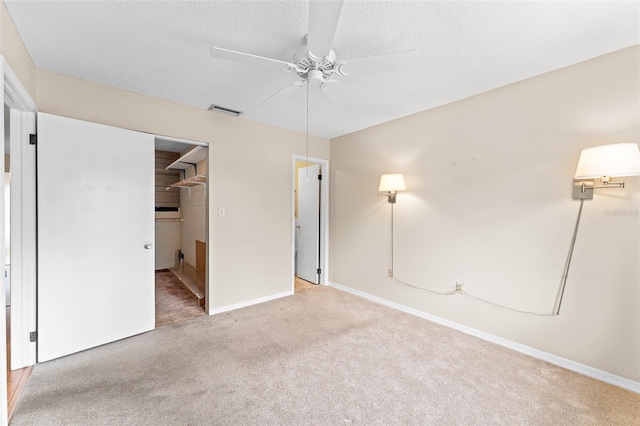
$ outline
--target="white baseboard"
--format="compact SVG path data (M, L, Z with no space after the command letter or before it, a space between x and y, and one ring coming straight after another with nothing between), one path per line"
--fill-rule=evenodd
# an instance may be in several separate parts
M211 315L213 315L238 309L261 303L284 297L293 295L294 294L293 290L286 290L288 291L278 293L271 295L242 302L234 304L211 309L209 313Z
M479 338L549 363L575 372L640 394L640 383L564 358L497 336L419 310L364 292L332 282L330 282L330 286L335 288L412 315L428 320Z

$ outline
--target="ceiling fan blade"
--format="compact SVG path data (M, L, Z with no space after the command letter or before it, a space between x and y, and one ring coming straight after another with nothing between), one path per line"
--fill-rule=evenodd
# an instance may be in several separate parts
M414 66L418 58L417 50L411 50L407 51L399 52L394 53L348 60L344 60L340 68L341 72L347 75L361 75L373 73L394 71Z
M332 102L345 107L351 107L354 105L354 101L352 97L348 94L342 86L333 80L329 80L322 86L322 90L325 94Z
M305 83L302 81L296 81L287 85L270 96L260 103L259 106L262 106L266 104L271 104L281 97L284 94L294 87L304 87Z
M343 4L343 0L310 0L309 13L308 36L307 36L309 52L316 58L321 58L325 57L329 54L340 16L341 11Z
M255 65L263 67L270 67L274 69L285 70L294 70L297 65L287 62L278 60L255 55L214 47L210 48L210 54L213 58L245 63L251 65Z

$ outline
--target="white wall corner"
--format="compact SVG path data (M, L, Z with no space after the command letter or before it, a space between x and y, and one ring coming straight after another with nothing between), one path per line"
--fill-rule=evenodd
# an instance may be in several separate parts
M329 282L331 287L359 296L374 302L430 321L507 348L549 363L603 382L629 390L636 393L640 394L640 383L564 358L497 336L416 309L333 282Z
M265 302L293 295L295 291L291 290L286 291L282 292L271 295L242 302L234 304L211 309L209 313L211 315L222 313L235 310Z

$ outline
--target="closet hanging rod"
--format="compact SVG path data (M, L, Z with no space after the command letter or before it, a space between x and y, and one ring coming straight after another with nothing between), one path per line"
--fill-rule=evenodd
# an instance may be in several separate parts
M167 187L166 190L169 190L176 187L183 188L187 188L192 187L196 185L206 185L206 176L202 175L197 175L192 177L184 179L178 182L172 184Z
M190 182L188 183L182 183L172 184L172 186L168 187L167 190L173 188L177 187L180 188L189 188L189 189L196 185L206 185L206 183L202 182Z

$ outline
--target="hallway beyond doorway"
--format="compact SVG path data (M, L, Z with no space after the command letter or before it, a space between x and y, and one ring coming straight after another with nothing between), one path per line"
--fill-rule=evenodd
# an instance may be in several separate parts
M318 285L308 281L307 281L297 276L295 276L294 289L295 292L311 287Z

